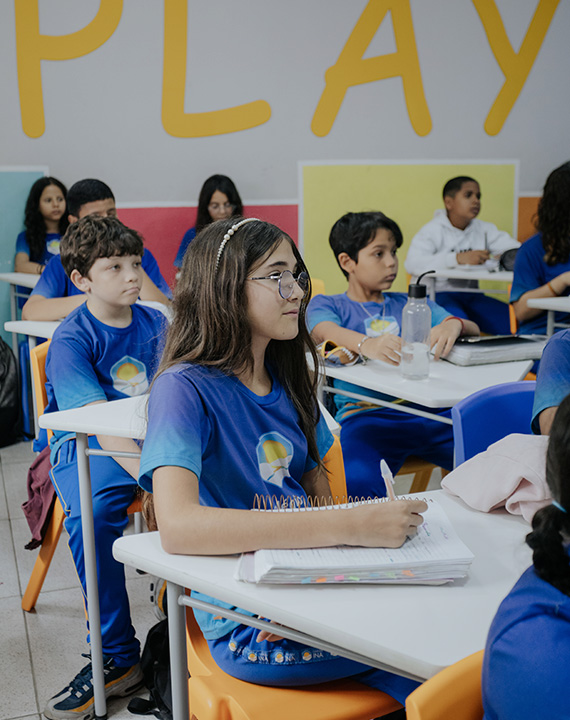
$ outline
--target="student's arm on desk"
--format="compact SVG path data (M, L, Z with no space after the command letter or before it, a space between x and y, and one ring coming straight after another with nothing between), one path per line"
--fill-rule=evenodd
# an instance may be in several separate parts
M82 294L56 298L47 298L38 294L34 294L28 299L22 309L22 320L45 321L50 321L59 320L65 317L86 300L86 295Z
M461 335L468 336L480 336L480 330L477 324L472 321L465 319L460 320L449 315L445 320L432 328L430 335L430 345L434 352L435 361L448 355L456 341Z
M159 302L167 306L169 306L171 302L167 297L155 284L143 269L143 280L140 295L140 300Z
M362 333L350 330L330 321L324 321L319 323L313 328L312 335L317 344L326 340L330 340L358 354L359 350L358 345L366 337L366 342L362 347L362 353L367 357L380 360L392 365L400 365L401 338L389 333L376 337L367 336Z
M200 505L198 479L194 473L182 467L163 466L156 469L153 474L154 504L162 545L166 552L180 554L219 555L253 551L262 548L292 548L328 547L340 544L379 547L400 547L409 534L414 534L422 521L421 513L428 508L422 500L384 502L373 505L363 505L351 509L309 512L282 513L207 507Z
M107 451L132 452L140 455L140 448L135 441L129 438L123 438L112 436L98 435L97 433L96 437L102 449ZM139 458L129 458L113 457L114 460L135 479L138 479L140 462ZM84 406L100 404L106 401L97 401Z
M39 263L30 261L28 253L20 252L15 254L14 271L20 273L41 274L43 266Z
M514 309L517 320L520 323L531 319L544 313L544 310L537 308L530 308L527 304L528 299L536 299L557 297L562 295L570 285L570 270L559 275L549 282L537 288L526 292L517 300L511 303Z

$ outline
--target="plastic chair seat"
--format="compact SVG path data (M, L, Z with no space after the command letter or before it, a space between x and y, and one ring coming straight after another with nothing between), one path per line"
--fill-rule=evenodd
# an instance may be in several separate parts
M189 686L190 718L196 720L292 720L370 720L398 710L402 706L389 695L351 680L342 680L297 688L280 688L257 685L242 681L228 675L217 666L210 653L209 648L196 622L192 609L186 608L188 668L190 673Z
M407 720L481 720L484 714L482 702L481 681L481 671L484 651L482 650L463 659L443 670L425 682L409 695L406 701L406 712Z

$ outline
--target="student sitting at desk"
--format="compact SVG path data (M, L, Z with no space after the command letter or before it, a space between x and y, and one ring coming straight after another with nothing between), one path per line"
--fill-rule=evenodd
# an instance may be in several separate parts
M547 312L541 309L528 307L527 300L532 299L565 296L570 295L570 160L554 170L547 179L538 208L536 228L539 232L524 242L516 256L510 301L513 306L519 324L518 329L519 334L546 334L547 322ZM555 316L555 322L568 322L569 318L568 314L557 312Z
M498 255L509 249L519 247L519 243L491 223L481 221L477 217L481 207L481 191L477 181L467 176L459 176L448 181L443 188L444 209L436 210L433 219L419 230L412 240L405 262L406 270L415 277L429 270L439 270L484 264L493 255ZM436 278L437 302L452 314L476 322L483 332L494 334L510 334L509 313L507 304L478 292L456 292L460 289L477 288L477 281Z
M168 553L218 555L268 548L324 547L338 544L398 547L421 524L425 503L417 500L363 505L342 511L279 513L252 512L256 496L274 496L280 500L331 497L322 459L332 444L332 437L318 409L315 379L308 370L305 354L308 350L316 361L316 351L303 322L310 286L303 260L291 239L277 227L255 219L235 219L209 224L188 247L175 293L174 314L159 372L152 386L148 408L148 427L141 460L140 484L153 495L161 542ZM204 612L194 611L214 659L225 672L248 682L277 686L307 685L350 676L358 681L389 693L402 703L416 682L281 638L270 631L260 631ZM227 605L207 597L220 607Z
M531 427L535 434L548 435L558 407L562 401L570 392L570 329L552 335L544 349L537 375L536 387L533 406Z
M64 269L59 256L50 261L22 310L22 320L58 320L66 316L86 299L83 293L71 282ZM116 217L115 198L110 188L104 183L95 179L86 179L77 182L70 189L67 196L68 217L71 224L84 217L92 215L103 217ZM168 304L171 297L171 292L159 269L157 262L149 250L145 250L142 261L143 278L140 299Z
M141 260L143 249L142 238L115 218L86 217L73 224L62 240L60 250L63 267L87 300L67 316L55 332L47 356L46 367L47 413L143 394L147 390L157 364L164 319L158 310L135 304L143 279ZM124 696L140 687L142 680L139 658L140 645L131 622L123 565L114 560L111 547L127 525L127 509L135 497L139 463L137 459L91 456L91 470L96 553L99 566L99 592L106 695ZM85 593L85 570L75 436L56 431L51 441L51 478L66 515L65 526L69 534L69 545L80 581ZM44 713L51 720L94 717L91 663L47 703ZM89 438L89 447L136 452L140 450L134 440L97 435Z
M59 254L59 243L69 224L66 209L66 199L67 191L62 182L52 176L39 178L32 186L29 193L25 208L24 222L25 230L18 235L16 243L16 252L14 264L15 272L41 274L48 261Z
M499 608L489 632L483 661L482 688L485 720L536 720L540 718L561 720L570 717L569 667L570 662L570 564L568 543L570 536L570 485L568 471L570 464L570 397L566 397L559 406L552 424L546 463L546 479L553 498L552 504L537 511L532 520L532 531L525 539L533 551L533 564L521 577Z
M198 233L209 224L218 220L227 219L233 216L243 216L242 200L234 183L227 175L216 174L211 176L204 182L200 191L197 210L196 224L185 232L180 245L174 263L177 269L181 268L186 251L189 245Z
M349 284L346 293L332 296L318 295L311 300L307 313L308 325L317 344L329 339L357 354L395 365L400 364L402 310L408 299L404 293L386 293L396 278L398 267L397 251L403 241L401 230L395 222L380 212L346 213L331 229L329 241L338 263ZM391 409L355 401L336 395L337 419L341 424L341 435L348 491L352 495L384 494L379 473L379 461L384 458L395 476L408 455L417 455L449 470L453 469L453 439L450 425ZM479 335L479 329L474 322L452 316L437 304L428 301L432 312L431 342L437 358L446 356L460 334ZM345 389L368 395L375 393L344 383ZM449 409L439 413L449 417ZM395 400L388 396L381 396L385 400Z

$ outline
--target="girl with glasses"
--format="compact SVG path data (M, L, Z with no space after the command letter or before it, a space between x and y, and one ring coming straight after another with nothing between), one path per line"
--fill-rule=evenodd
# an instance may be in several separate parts
M251 513L256 495L286 500L331 497L322 459L332 444L332 437L318 408L315 377L308 371L306 352L310 352L316 365L316 351L304 323L310 284L302 258L292 240L276 226L254 219L211 223L192 242L185 257L174 300L174 319L167 337L163 359L149 397L148 430L141 459L140 485L154 494L154 507L163 546L169 553L219 555L266 548L321 547L341 544L398 547L417 530L427 505L420 500L361 505L341 512L324 510L317 513ZM199 611L194 612L217 664L229 674L249 682L276 686L305 685L351 676L358 681L389 693L402 703L416 682L278 637L270 631L261 631ZM225 608L225 603L206 598Z
M229 177L219 174L214 174L204 182L199 195L196 224L186 232L182 240L174 262L175 267L181 268L186 251L190 243L201 230L212 222L236 216L241 216L243 212L242 200L234 183Z

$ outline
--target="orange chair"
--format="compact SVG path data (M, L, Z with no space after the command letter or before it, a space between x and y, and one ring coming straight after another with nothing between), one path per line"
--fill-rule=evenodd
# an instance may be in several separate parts
M400 704L387 694L348 679L297 688L280 688L257 685L245 682L228 675L217 666L211 655L207 644L196 622L192 608L186 608L186 614L189 698L191 720L264 720L269 717L273 720L329 720L367 720L384 716L401 708ZM339 437L335 437L335 442L323 460L329 472L329 482L332 496L341 498L347 494Z
M481 681L481 673L483 657L483 649L465 658L440 672L425 682L409 695L406 701L406 712L407 720L481 720L484 714L482 702Z
M34 609L62 532L65 515L60 501L56 496L51 517L33 569L22 599L21 607L25 612L30 612ZM35 400L35 411L38 418L44 413L47 402L47 395L45 385L45 363L49 346L51 341L49 340L31 349L30 354L30 362ZM130 514L141 512L141 501L137 497L126 511ZM48 440L52 437L52 432L48 430Z

